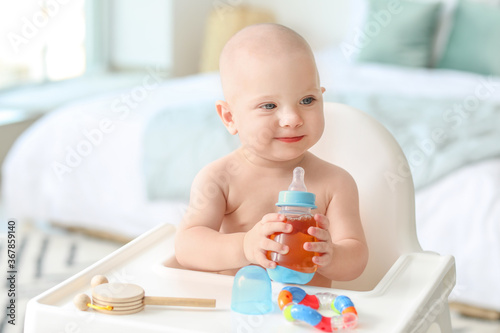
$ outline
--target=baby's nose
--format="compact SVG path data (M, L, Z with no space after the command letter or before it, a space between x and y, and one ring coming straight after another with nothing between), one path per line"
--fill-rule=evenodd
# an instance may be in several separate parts
M280 113L280 117L279 122L280 127L298 127L302 125L303 124L303 120L300 115L298 110L297 110L293 108L283 108Z

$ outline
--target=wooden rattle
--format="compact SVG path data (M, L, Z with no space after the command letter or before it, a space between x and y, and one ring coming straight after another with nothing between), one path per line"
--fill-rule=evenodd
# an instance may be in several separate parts
M132 314L143 310L145 305L158 305L177 306L200 307L215 307L216 299L183 298L171 297L163 297L145 296L144 289L137 285L125 283L108 283L106 276L98 275L93 277L91 282L92 290L92 301L87 294L79 294L74 297L73 302L78 309L84 311L90 307L101 313L120 315Z

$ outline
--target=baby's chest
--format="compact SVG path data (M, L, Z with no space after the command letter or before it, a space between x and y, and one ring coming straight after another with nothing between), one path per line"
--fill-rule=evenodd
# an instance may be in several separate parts
M222 224L223 232L233 232L248 231L268 213L276 213L280 210L275 204L277 201L277 194L275 199L274 193L258 192L253 193L246 193L245 195L228 197L226 213Z
M277 213L281 210L277 205L279 191L273 191L269 190L265 191L248 192L244 195L231 198L230 195L227 205L226 213L223 220L221 231L227 233L247 231L251 229L255 224L262 220L265 215L271 213ZM316 201L317 209L312 209L312 214L318 213L325 214L326 210L325 200L319 196Z

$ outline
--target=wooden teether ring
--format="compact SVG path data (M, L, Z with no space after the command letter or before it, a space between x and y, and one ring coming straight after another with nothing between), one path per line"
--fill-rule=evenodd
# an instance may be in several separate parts
M135 306L139 306L144 304L142 299L137 301L131 302L109 302L101 301L97 299L94 298L93 300L93 304L101 306L105 306L109 305L115 307L113 308L118 308Z
M122 283L106 283L104 284L100 284L93 288L92 293L92 298L95 299L106 302L114 302L126 303L144 299L144 290L140 286L132 284Z
M101 284L108 283L109 282L107 278L105 276L101 275L95 275L91 280L91 286L92 288L96 287L96 286Z
M78 309L85 310L90 306L99 312L108 314L119 315L132 314L143 310L145 305L162 305L177 306L200 307L215 307L216 299L181 298L145 296L144 289L137 285L124 283L107 283L107 279L103 276L95 276L92 280L92 303L90 303L90 298L84 294L77 295L74 299L74 303Z

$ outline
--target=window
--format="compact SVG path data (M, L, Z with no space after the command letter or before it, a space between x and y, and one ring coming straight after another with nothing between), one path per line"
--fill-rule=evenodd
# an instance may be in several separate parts
M25 0L21 1L0 2L0 26L2 38L0 42L0 89L15 86L26 83L36 83L61 80L81 76L86 70L86 58L85 41L86 33L85 0Z

